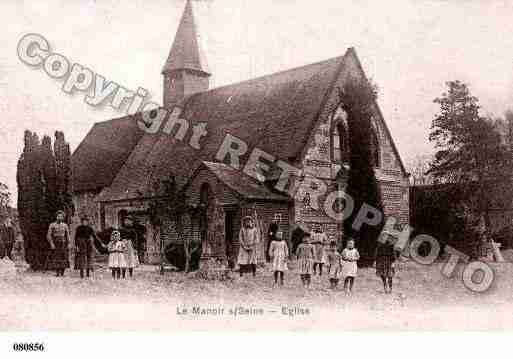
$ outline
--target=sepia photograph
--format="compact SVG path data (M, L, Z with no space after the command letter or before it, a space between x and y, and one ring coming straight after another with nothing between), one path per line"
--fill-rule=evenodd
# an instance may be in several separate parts
M348 1L266 0L50 0L26 1L4 0L0 5L2 23L0 65L0 333L227 332L426 332L509 331L513 329L513 3L507 1L451 0ZM47 347L43 339L22 340L13 335L4 339L8 352L45 352Z

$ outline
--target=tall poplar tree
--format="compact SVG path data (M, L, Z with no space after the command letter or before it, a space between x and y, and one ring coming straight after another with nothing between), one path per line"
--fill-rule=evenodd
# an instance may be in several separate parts
M56 148L53 150L50 136L44 136L41 143L37 134L27 130L24 136L24 148L17 165L18 203L18 208L20 227L25 241L26 259L33 269L37 270L44 269L49 250L49 246L46 239L46 235L49 225L54 219L57 210L64 209L68 214L68 220L73 212L70 184L71 173L69 145L65 142L63 133L56 134Z
M71 178L71 155L69 143L65 141L64 133L56 130L55 135L54 149L56 169L56 192L57 202L60 209L64 210L68 219L72 216L74 211L72 199Z

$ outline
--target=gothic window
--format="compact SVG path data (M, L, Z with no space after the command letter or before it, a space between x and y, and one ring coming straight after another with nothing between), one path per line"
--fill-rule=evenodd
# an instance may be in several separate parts
M347 163L349 160L349 142L347 120L347 113L339 106L335 111L332 118L332 158L334 162L343 163Z

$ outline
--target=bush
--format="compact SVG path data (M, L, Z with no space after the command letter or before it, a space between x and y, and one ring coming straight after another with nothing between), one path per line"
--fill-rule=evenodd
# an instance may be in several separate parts
M165 258L167 262L178 268L180 271L184 271L186 262L185 253L183 243L170 243L165 247L164 254ZM191 257L190 268L191 271L196 271L199 267L199 262L201 255L201 251L199 250L193 253Z

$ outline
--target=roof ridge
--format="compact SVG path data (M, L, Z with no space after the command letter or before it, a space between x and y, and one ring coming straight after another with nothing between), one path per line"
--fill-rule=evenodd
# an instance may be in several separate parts
M132 114L128 114L124 116L120 117L112 118L106 119L108 120L97 121L93 123L93 127L94 126L116 121L125 120L131 119L131 117L134 117L144 112L142 110L141 112L137 112Z
M235 86L249 82L264 79L264 78L299 70L312 66L323 64L332 61L337 60L341 60L347 55L345 54L340 56L332 57L328 59L312 63L307 64L289 69L267 74L261 76L232 83L217 87L190 95L185 100L181 107L186 107L188 101L196 96L202 94L206 94L218 90ZM151 110L147 111L140 111L120 117L113 118L102 121L96 121L93 125L99 124L103 124L114 121L119 120L128 119L135 116L139 115L145 112L150 112ZM159 105L158 109L167 109L164 107ZM353 48L349 48L348 51L351 49Z
M332 61L337 60L341 61L346 55L346 54L334 57L328 59L307 64L292 68L271 73L249 79L244 80L237 82L232 83L217 87L204 91L196 93L190 96L189 100L197 96L198 95L205 94L222 89L247 83L253 81L261 80L270 77L287 73L288 72L296 71L312 66L323 64Z

